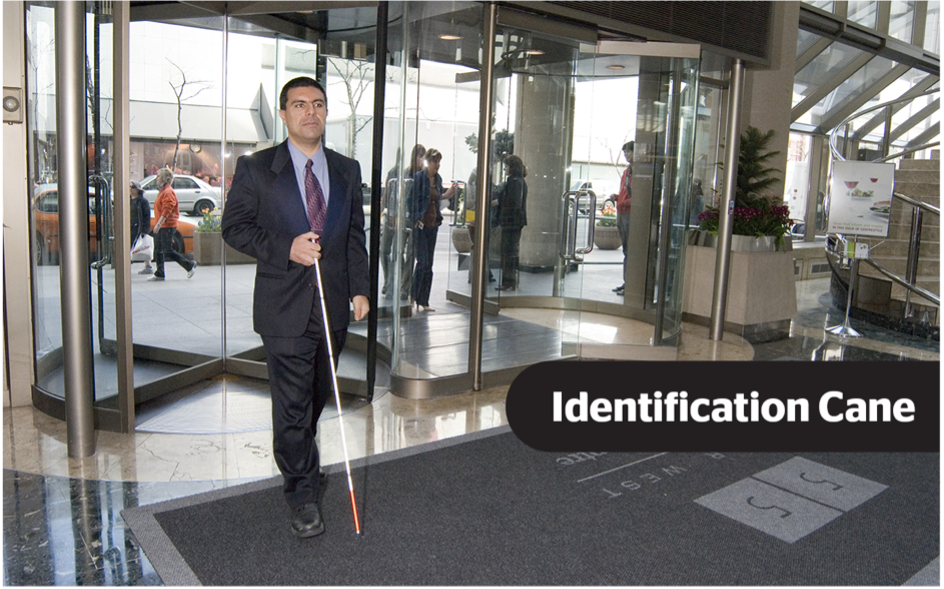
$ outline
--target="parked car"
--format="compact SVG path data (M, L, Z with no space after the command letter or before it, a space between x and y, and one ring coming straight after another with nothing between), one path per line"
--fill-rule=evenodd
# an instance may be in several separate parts
M34 227L34 255L38 266L57 262L60 250L59 237L59 206L57 184L43 184L35 188L33 201ZM178 226L178 232L173 241L174 250L184 254L192 252L193 234L196 225L188 220L180 219ZM97 259L98 247L96 236L98 219L94 191L90 187L88 202L88 226L90 258ZM152 214L151 223L152 230L156 220Z
M221 198L221 188L213 187L201 179L187 175L175 175L172 186L178 199L178 203L181 214L191 214L197 216L202 216L204 212L211 211L219 207ZM159 191L156 181L156 176L151 175L143 179L140 184L144 192L144 196L153 207Z

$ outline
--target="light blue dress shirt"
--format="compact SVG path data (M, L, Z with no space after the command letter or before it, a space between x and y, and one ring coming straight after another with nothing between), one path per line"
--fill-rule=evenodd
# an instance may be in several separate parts
M289 140L288 147L294 168L302 202L307 214L307 207L305 183L305 170L307 162L309 158ZM326 159L323 146L311 157L312 163L312 170L320 185L324 196L326 208L328 204L330 192L330 182Z

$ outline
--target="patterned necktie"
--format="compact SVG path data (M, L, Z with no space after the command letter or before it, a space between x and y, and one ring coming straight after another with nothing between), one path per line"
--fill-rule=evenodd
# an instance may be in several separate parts
M307 214L310 227L312 231L320 236L321 235L326 215L326 205L322 189L318 180L312 170L312 161L309 159L306 164L305 179L306 200Z

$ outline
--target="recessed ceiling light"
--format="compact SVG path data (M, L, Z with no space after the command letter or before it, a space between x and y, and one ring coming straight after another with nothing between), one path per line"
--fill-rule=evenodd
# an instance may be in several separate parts
M606 66L608 69L615 70L621 70L625 69L625 66L617 64L614 64Z
M543 55L545 52L541 50L533 49L526 51L526 54L531 55Z
M462 38L461 36L453 34L441 34L439 37L440 39L450 41L458 40Z

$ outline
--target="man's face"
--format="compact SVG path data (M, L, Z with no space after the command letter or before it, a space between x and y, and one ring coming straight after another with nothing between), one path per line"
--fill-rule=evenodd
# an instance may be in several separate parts
M633 161L633 158L634 152L631 150L624 150L623 153L626 161L630 163L634 162Z
M287 127L289 138L299 146L316 146L320 144L324 131L327 112L326 97L322 91L314 87L298 87L289 89L285 110L280 110L278 114Z

